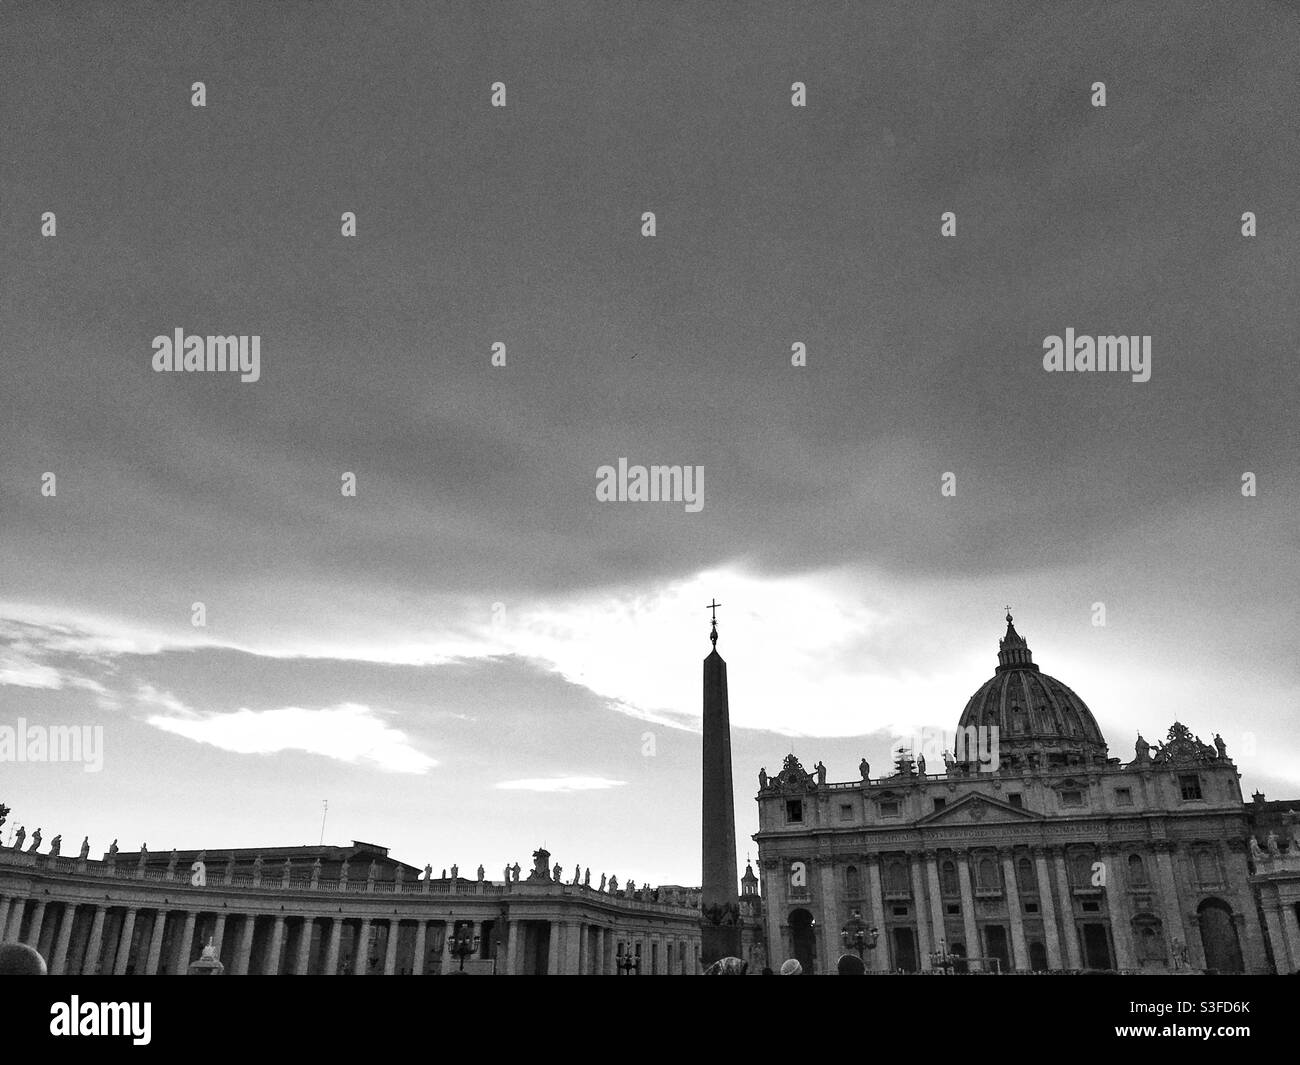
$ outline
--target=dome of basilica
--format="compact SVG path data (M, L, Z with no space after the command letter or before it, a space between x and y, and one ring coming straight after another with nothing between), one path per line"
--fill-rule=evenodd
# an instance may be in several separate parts
M1107 746L1094 717L1082 699L1066 685L1041 671L1034 662L1026 642L1014 628L1012 616L1008 613L1006 635L1000 640L997 671L969 700L959 720L959 728L997 726L1001 762L1009 767L1080 765L1107 761Z

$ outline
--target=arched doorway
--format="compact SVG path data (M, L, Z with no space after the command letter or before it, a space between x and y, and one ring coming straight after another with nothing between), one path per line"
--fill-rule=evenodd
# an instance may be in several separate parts
M964 974L969 972L969 964L967 958L967 952L965 944L961 942L954 942L948 947L948 952L953 958L953 972L957 974Z
M1048 967L1047 953L1044 944L1040 941L1034 940L1029 945L1029 952L1030 968L1034 971L1039 972L1046 971Z
M806 975L812 975L815 971L814 965L816 948L812 914L808 910L800 908L791 912L789 918L792 940L792 947L795 959L799 961Z
M1219 898L1209 898L1202 902L1198 908L1199 925L1207 970L1222 972L1243 972L1244 968L1239 940L1231 908Z

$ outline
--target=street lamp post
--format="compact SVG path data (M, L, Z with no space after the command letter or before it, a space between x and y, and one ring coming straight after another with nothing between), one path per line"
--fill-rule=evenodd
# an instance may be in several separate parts
M466 928L454 934L450 947L451 955L459 959L459 972L463 972L465 959L474 953L473 938L471 929Z
M956 970L957 955L950 954L947 950L945 941L940 938L939 949L929 954L932 969L948 975L954 974Z
M619 954L616 959L616 967L621 975L639 975L640 965L640 957L634 954L630 947L624 952Z
M841 937L843 945L846 950L855 950L861 960L866 950L874 950L877 946L879 931L875 926L868 926L857 910L852 910L850 918L841 929Z

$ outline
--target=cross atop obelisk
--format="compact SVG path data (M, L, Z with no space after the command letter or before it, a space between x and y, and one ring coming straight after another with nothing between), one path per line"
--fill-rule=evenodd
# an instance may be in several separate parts
M712 630L710 636L712 643L716 648L717 634L716 609L723 604L716 603L716 599L705 607L712 610Z

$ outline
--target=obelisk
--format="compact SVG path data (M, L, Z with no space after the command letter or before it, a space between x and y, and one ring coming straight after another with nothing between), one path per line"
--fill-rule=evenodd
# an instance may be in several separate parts
M701 964L706 967L721 957L740 957L740 928L738 922L738 886L726 664L716 649L717 637L716 608L720 605L715 602L709 605L713 611L712 650L703 663L703 784L702 829Z

